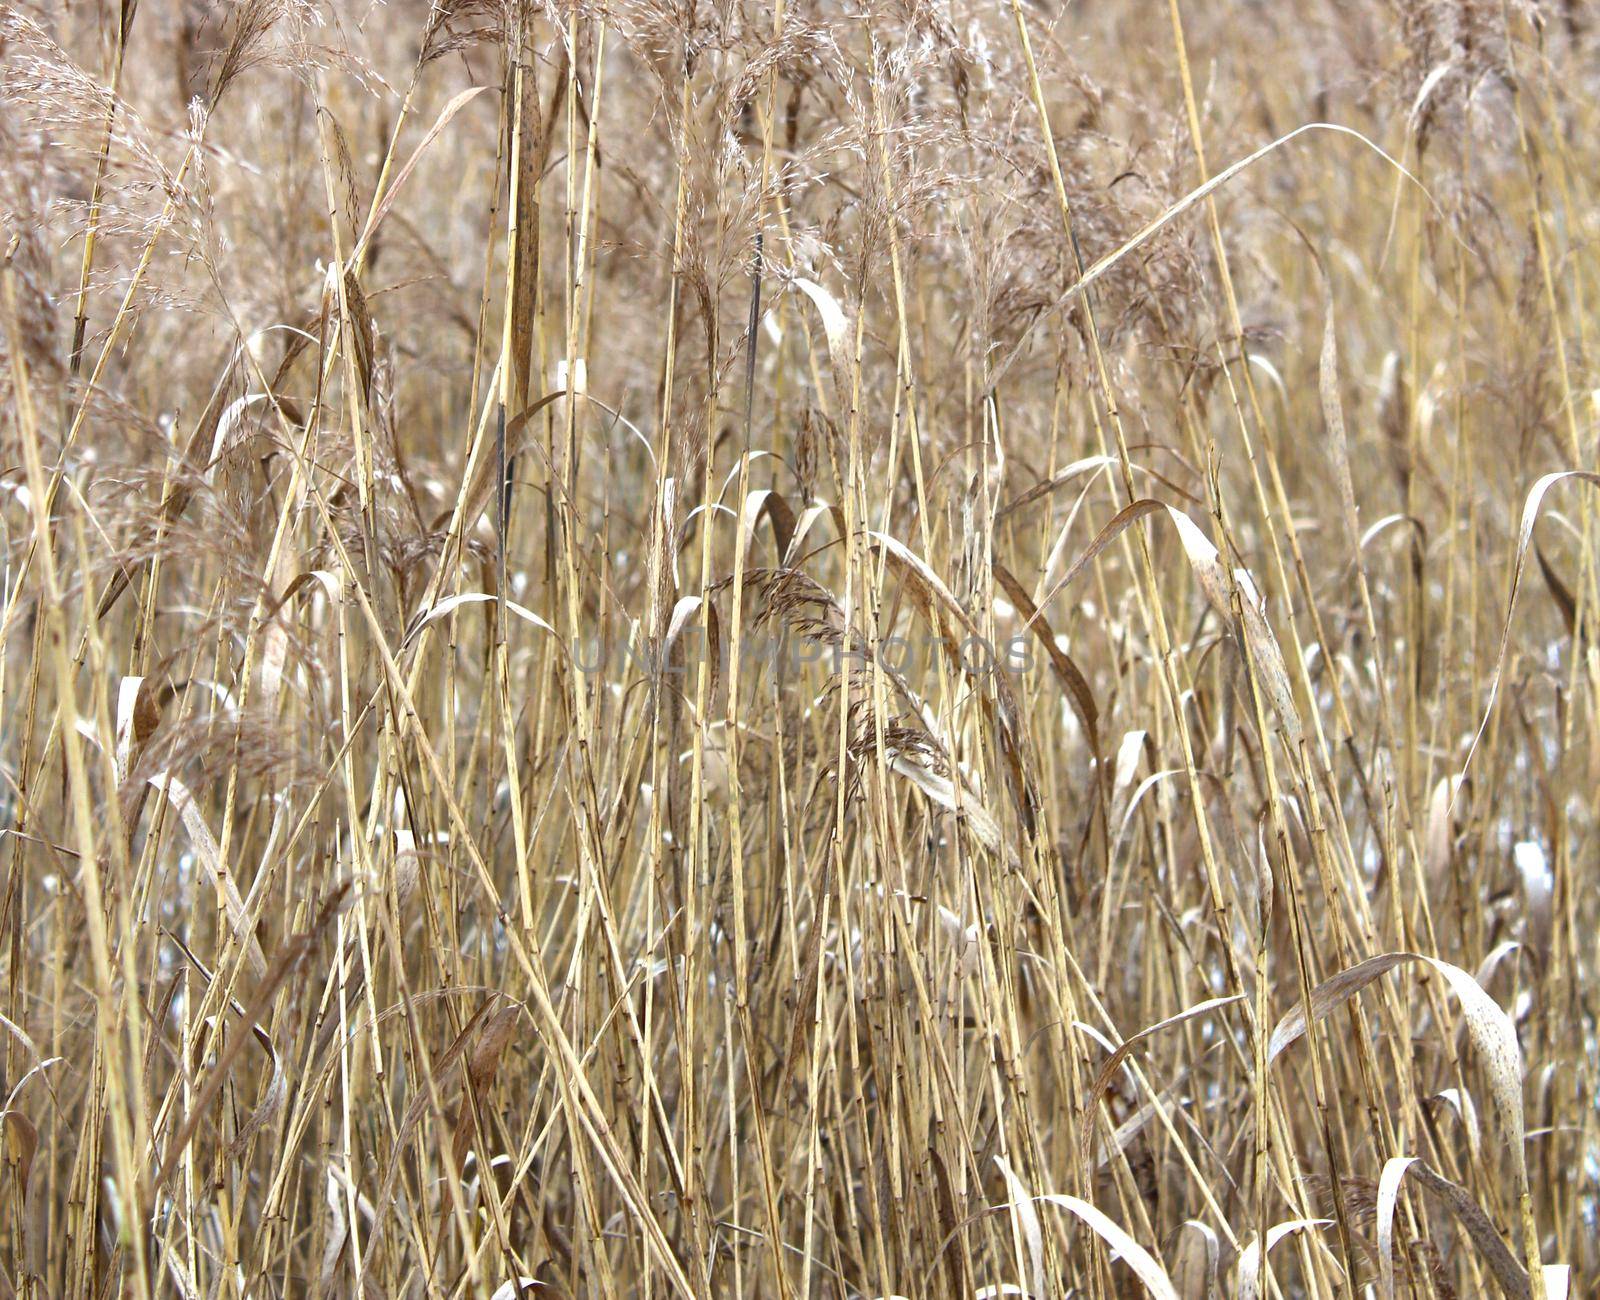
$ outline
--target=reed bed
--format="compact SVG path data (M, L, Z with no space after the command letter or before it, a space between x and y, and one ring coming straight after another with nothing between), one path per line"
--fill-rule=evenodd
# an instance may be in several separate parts
M1174 1297L1575 1298L1600 1288L1596 950L1600 764L1600 388L1588 304L1600 288L1596 12L1575 0L1043 3L589 0L7 0L0 21L0 1297Z

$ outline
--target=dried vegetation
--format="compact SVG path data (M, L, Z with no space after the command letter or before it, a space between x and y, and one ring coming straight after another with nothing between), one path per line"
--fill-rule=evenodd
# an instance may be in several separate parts
M1600 16L1578 0L1040 3L437 0L7 0L0 33L0 1297L1184 1297L1568 1297L1600 1286L1600 1124L1596 1054L1600 732L1600 372L1592 358Z

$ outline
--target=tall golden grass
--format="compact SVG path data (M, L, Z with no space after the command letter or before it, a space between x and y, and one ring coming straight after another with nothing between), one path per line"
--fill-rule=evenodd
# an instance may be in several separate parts
M1597 790L1600 779L1600 385L1588 306L1600 288L1596 13L1573 0L1044 4L429 0L12 0L0 5L0 873L0 1297L1184 1297L1569 1297L1600 1287Z

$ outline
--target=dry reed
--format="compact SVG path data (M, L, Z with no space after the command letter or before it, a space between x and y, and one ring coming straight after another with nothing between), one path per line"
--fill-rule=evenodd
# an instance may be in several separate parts
M10 0L0 4L0 1297L1184 1297L1569 1297L1600 1288L1596 798L1600 767L1600 387L1587 312L1597 224L1595 13L1573 0L1229 4L547 4L510 0Z

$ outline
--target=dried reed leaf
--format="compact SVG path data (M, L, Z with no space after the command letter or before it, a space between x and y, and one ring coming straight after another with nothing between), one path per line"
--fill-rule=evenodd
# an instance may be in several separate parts
M1525 1169L1521 1054L1513 1021L1467 972L1439 959L1408 952L1391 952L1372 957L1329 978L1312 990L1310 1001L1312 1016L1318 1021L1390 970L1407 963L1420 962L1438 972L1461 1004L1468 1030L1487 1071L1500 1118L1502 1139L1517 1168ZM1297 1005L1279 1021L1270 1038L1267 1057L1269 1064L1306 1031L1305 1005Z
M1216 1292L1221 1247L1216 1231L1207 1223L1191 1219L1181 1224L1176 1263L1172 1269L1174 1289L1183 1300L1209 1300Z
M444 598L412 619L409 629L401 645L410 643L423 627L450 614L468 604L498 603L498 599L495 595L479 592L467 592ZM558 635L554 627L537 614L518 603L509 599L504 602L504 608L519 619L554 635Z
M350 261L359 264L379 228L391 210L402 189L426 151L461 110L484 91L498 88L480 85L469 87L457 94L446 104L420 142L394 176L387 189L369 214Z
M1471 743L1462 767L1463 776L1469 767L1492 717L1502 682L1513 617L1534 528L1546 493L1557 483L1574 478L1600 488L1600 474L1581 470L1566 470L1547 474L1537 480L1527 495L1522 513L1506 611L1484 714Z
M1360 533L1358 512L1350 469L1346 429L1341 398L1339 392L1337 339L1333 298L1330 291L1326 299L1323 342L1319 370L1319 391L1342 512L1342 516L1351 546L1359 559Z
M1439 1175L1418 1158L1394 1157L1387 1162L1380 1178L1380 1202L1387 1190L1392 1238L1392 1216L1401 1181L1408 1172L1460 1223L1488 1265L1507 1300L1529 1300L1531 1292L1527 1271L1511 1252L1487 1215L1461 1186ZM1380 1203L1380 1252L1382 1247L1382 1212L1386 1205ZM1387 1277L1392 1288L1393 1276L1391 1259ZM1380 1270L1384 1260L1380 1254Z
M1253 1238L1241 1253L1238 1265L1237 1286L1237 1300L1256 1300L1260 1293L1260 1275L1264 1254L1269 1252L1282 1240L1291 1234L1318 1230L1331 1224L1331 1219L1297 1219L1274 1225L1267 1230L1265 1253L1258 1238Z
M1138 1031L1120 1044L1099 1071L1086 1094L1085 1111L1092 1109L1128 1056L1139 1043L1167 1029L1243 1000L1245 995L1237 994L1229 996L1205 1000ZM1082 1146L1085 1165L1092 1164L1092 1150L1096 1129L1092 1124L1085 1123L1082 1128Z
M1401 1184L1408 1167L1415 1163L1417 1157L1397 1156L1386 1161L1380 1176L1376 1201L1377 1244L1379 1267L1379 1284L1380 1300L1394 1300L1393 1220Z
M1006 1183L1009 1199L1007 1209L1012 1220L1014 1233L1027 1253L1031 1295L1045 1296L1045 1258L1042 1227L1035 1204L1036 1200L1003 1155L998 1154L993 1158Z
M848 368L850 359L850 324L847 314L834 296L817 282L798 276L792 282L813 304L822 323L830 359L836 377L842 376Z
M1077 716L1089 741L1091 753L1098 757L1100 749L1098 728L1099 712L1089 683L1080 668L1058 644L1049 622L1034 605L1027 591L1004 565L997 561L991 566L995 579L1043 648L1066 698Z
M168 773L159 773L148 778L150 785L167 796L169 801L178 811L188 832L197 860L215 887L252 972L259 979L267 974L267 966L258 941L250 925L247 911L232 874L221 860L217 844L191 791L182 781Z
M1113 1257L1127 1264L1149 1294L1159 1300L1179 1300L1170 1278L1158 1261L1123 1228L1092 1204L1075 1197L1059 1194L1045 1194L1034 1199L1068 1211L1085 1223L1108 1247Z
M472 1105L485 1106L497 1076L504 1051L523 1012L520 1004L512 1003L498 1009L482 1026L476 1043L466 1063L465 1074L471 1099L464 1095L458 1112L453 1135L453 1161L457 1170L463 1167L472 1133Z

